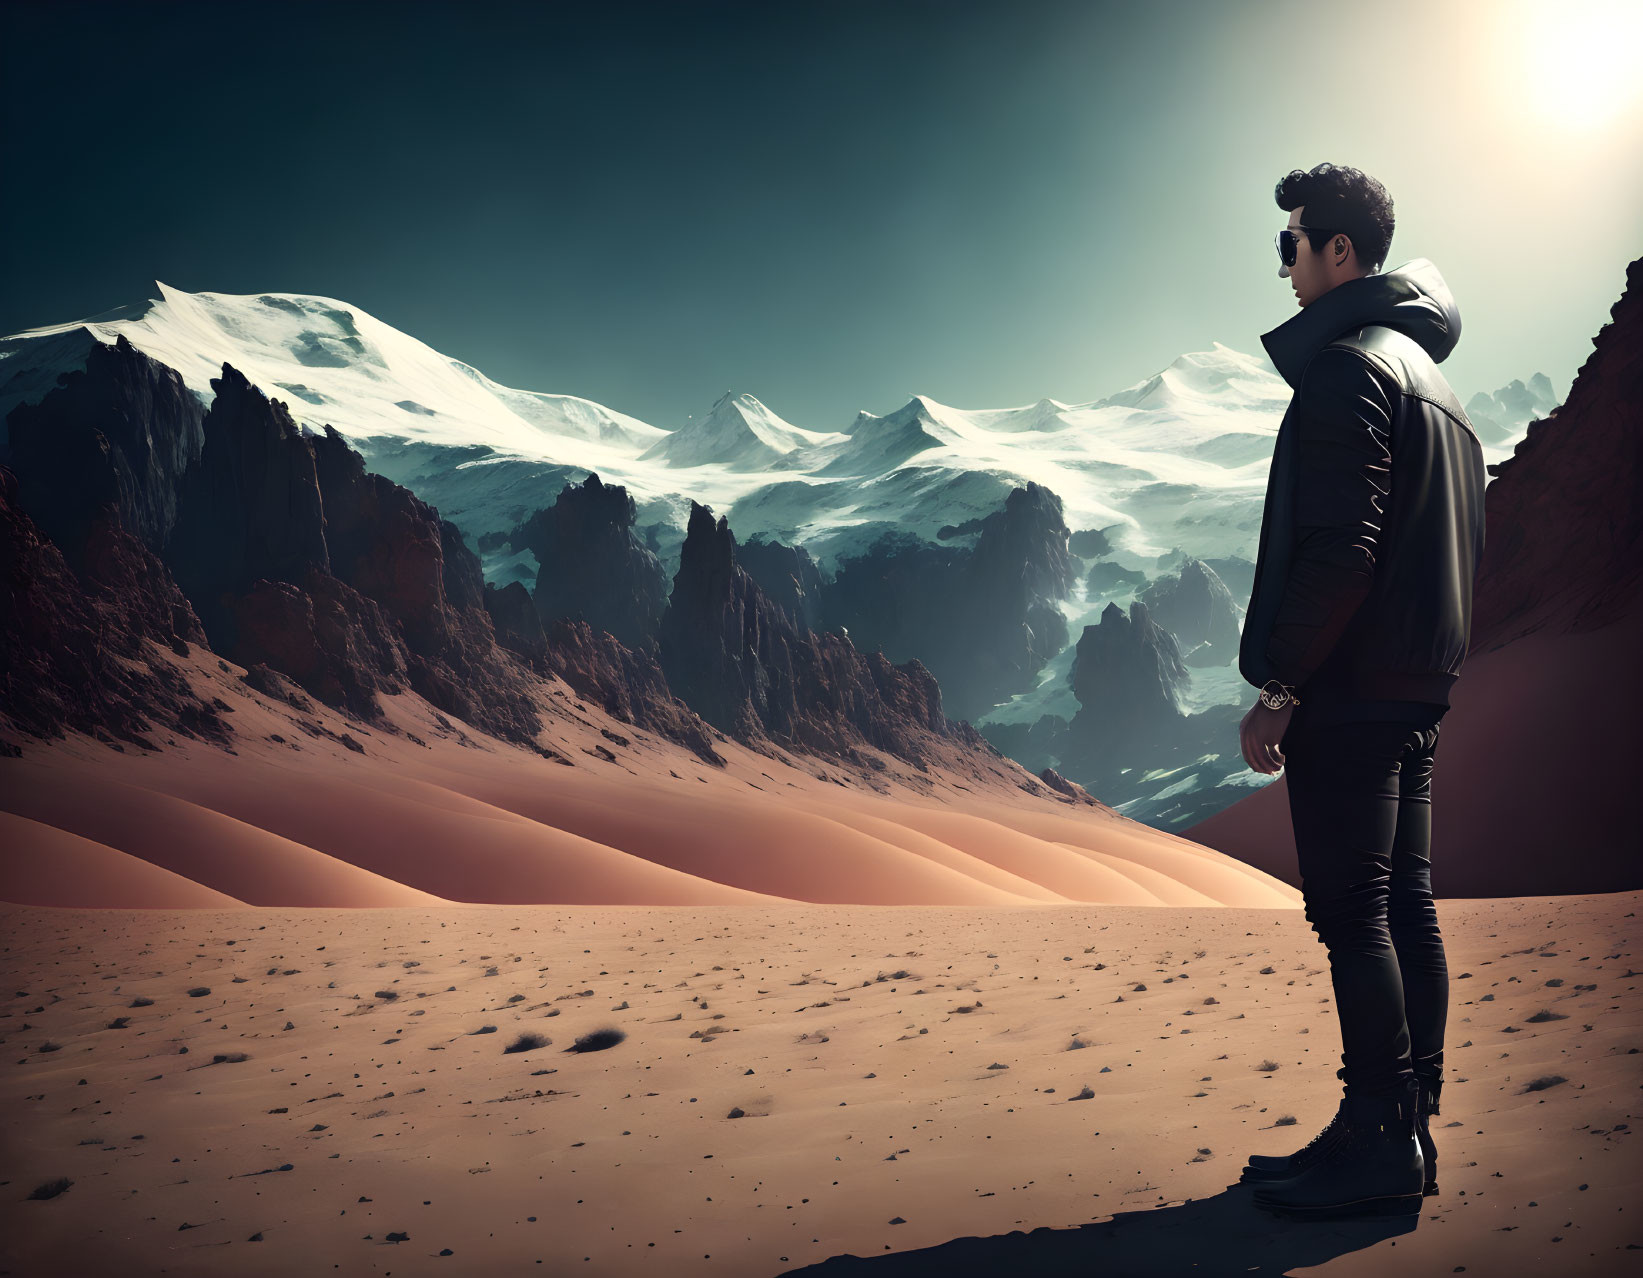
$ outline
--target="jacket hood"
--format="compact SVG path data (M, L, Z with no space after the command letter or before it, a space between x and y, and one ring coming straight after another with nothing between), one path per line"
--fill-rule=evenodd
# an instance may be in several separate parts
M1396 329L1416 341L1436 363L1441 363L1457 346L1461 330L1460 314L1446 282L1430 259L1417 258L1392 271L1360 277L1336 286L1281 325L1262 335L1262 342L1275 367L1289 385L1298 390L1304 370L1314 354L1342 334L1371 323Z

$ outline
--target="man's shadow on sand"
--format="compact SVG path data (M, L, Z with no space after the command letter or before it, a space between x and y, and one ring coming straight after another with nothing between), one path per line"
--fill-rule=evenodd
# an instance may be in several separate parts
M1293 1219L1273 1214L1253 1204L1254 1185L1240 1183L1213 1197L1160 1208L1118 1212L1111 1220L1066 1228L1047 1227L990 1237L963 1237L920 1250L865 1257L846 1254L810 1266L781 1272L786 1275L870 1275L874 1278L992 1276L1007 1272L1037 1275L1097 1275L1108 1278L1275 1278L1413 1231L1420 1216L1319 1221Z

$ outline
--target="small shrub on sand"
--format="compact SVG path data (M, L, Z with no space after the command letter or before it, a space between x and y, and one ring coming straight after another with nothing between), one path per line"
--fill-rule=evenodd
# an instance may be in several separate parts
M624 1041L626 1036L624 1031L614 1028L603 1028L577 1038L572 1046L564 1050L571 1052L588 1052L608 1049Z

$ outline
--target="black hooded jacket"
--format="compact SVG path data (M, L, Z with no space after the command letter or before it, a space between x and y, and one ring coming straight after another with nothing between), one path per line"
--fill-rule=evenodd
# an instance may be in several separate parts
M1460 314L1441 275L1428 259L1416 259L1390 272L1365 276L1336 286L1261 339L1276 369L1295 390L1278 432L1269 475L1254 582L1241 639L1239 669L1257 689L1272 679L1294 687L1304 713L1333 717L1406 717L1410 707L1442 714L1469 647L1473 588L1483 554L1485 466L1480 443L1452 389L1435 367L1454 350L1460 335Z

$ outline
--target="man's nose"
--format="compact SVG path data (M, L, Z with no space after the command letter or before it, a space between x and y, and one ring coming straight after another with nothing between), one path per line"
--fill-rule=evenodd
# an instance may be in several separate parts
M1290 268L1286 265L1280 265L1279 278L1290 278Z

